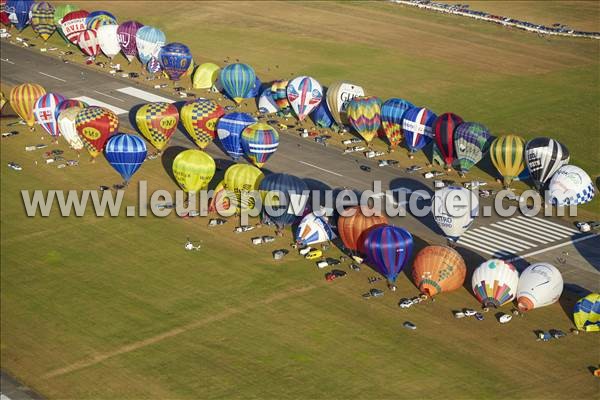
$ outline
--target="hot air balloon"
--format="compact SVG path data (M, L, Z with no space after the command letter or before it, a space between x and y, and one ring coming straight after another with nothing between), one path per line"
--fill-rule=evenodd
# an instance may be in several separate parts
M193 61L191 53L189 49L186 45L179 43L169 43L161 48L158 56L162 68L167 74L171 80L176 81L187 71L192 64Z
M80 33L78 41L78 45L83 53L93 58L96 57L100 50L99 42L97 36L96 30L89 30L89 29Z
M362 244L362 252L367 256L367 262L376 268L382 275L386 277L390 284L394 284L398 275L408 262L411 256L413 248L413 237L408 231L402 228L390 225L381 225L372 228L368 231Z
M562 166L568 164L570 157L569 151L564 145L553 139L542 137L538 137L527 142L525 149L525 159L529 173L537 188L541 189L544 185L554 174Z
M321 101L323 96L323 90L321 85L314 78L306 76L301 76L289 81L287 88L287 96L291 106L299 120L302 121L308 116Z
M166 37L164 33L157 28L150 26L142 26L136 33L135 37L138 56L142 64L145 66L152 57L158 57L161 47L165 45Z
M119 53L121 49L118 38L118 25L103 25L98 27L96 32L99 45L102 51L108 58L112 59Z
M308 213L301 221L296 231L296 242L303 246L306 246L331 241L336 237L326 217L316 215L313 213Z
M402 139L402 122L405 112L409 109L414 107L413 104L405 100L397 98L392 98L383 103L381 110L381 116L382 126L392 149L396 148L400 143Z
M251 88L249 90L244 97L248 99L252 98L256 98L259 94L262 83L258 77L259 76L255 76L255 81Z
M13 87L10 93L9 99L12 109L26 122L29 127L33 127L35 123L35 118L33 111L36 100L47 92L45 90L41 85L26 83Z
M60 134L56 117L56 112L61 102L65 101L65 97L56 93L46 93L37 99L33 109L33 113L38 124L42 126L55 140Z
M442 155L447 168L451 168L455 158L454 141L454 132L458 126L464 122L461 117L453 113L445 113L439 116L438 116L433 125L433 135L438 148Z
M414 284L419 288L420 292L429 296L434 296L442 292L447 292L459 289L463 285L467 270L465 262L461 255L455 249L445 246L427 246L420 251L416 256L413 263L412 276Z
M209 155L201 150L191 149L179 153L175 158L173 164L173 173L178 183L185 192L197 192L206 188L216 172L216 165L214 159Z
M295 176L283 173L273 173L265 177L262 181L259 186L263 200L263 214L280 228L293 224L304 211L309 197L309 189L305 182L301 179ZM268 208L274 211L265 215Z
M447 186L435 192L431 210L435 221L447 237L449 241L456 242L459 238L471 225L478 214L479 208L479 199L474 193L463 187L457 186Z
M126 134L119 134L110 137L106 143L104 152L106 158L111 166L122 176L127 184L132 176L141 166L145 160L147 153L146 143L136 135Z
M149 73L154 74L155 74L161 71L162 69L160 62L157 57L151 57L147 64L146 65L146 69Z
M97 30L100 26L107 25L117 25L117 21L115 16L110 13L106 11L94 11L89 13L86 19L86 28L90 30Z
M406 146L407 146L411 153L413 153L425 147L431 140L433 136L433 125L437 117L436 114L426 108L413 107L406 111L403 117L402 128L404 134Z
M259 96L258 103L257 107L260 113L265 114L269 114L276 113L279 109L271 91L271 87L268 87L263 90Z
M508 187L513 180L518 177L525 168L524 153L525 141L523 138L516 135L505 135L497 138L490 144L490 152L491 160L493 164L504 179L504 186Z
M157 150L161 151L165 146L177 128L179 120L179 114L177 108L172 104L160 102L146 104L139 108L136 114L136 124L139 130L144 136Z
M77 115L76 124L77 131L84 144L84 146L93 158L97 157L103 150L106 142L118 129L119 122L118 118L112 111L105 108L92 106L81 110Z
M7 26L11 24L9 17L9 15L6 9L6 0L0 0L0 24ZM2 107L0 107L1 111Z
M327 105L327 101L321 101L312 113L311 116L312 119L315 124L316 125L323 128L329 128L333 125L334 121L333 117L330 112Z
M282 117L287 117L291 116L292 110L287 97L287 87L289 81L285 80L274 81L271 87L271 94L278 108L278 115Z
M31 0L8 0L6 3L6 10L9 14L9 18L11 22L17 29L17 30L22 31L28 24L30 20L30 10L35 1Z
M260 168L264 165L271 156L277 149L279 144L279 134L274 128L267 124L260 122L248 126L243 130L241 138L242 147L245 155L253 164Z
M241 142L241 136L244 129L248 126L258 122L252 115L245 113L235 112L222 116L217 123L217 134L224 149L233 160L237 161L243 154L243 150Z
M54 24L57 28L58 33L63 39L67 44L69 41L66 37L62 31L60 22L64 16L73 11L79 10L79 7L73 5L67 4L62 5L56 5L53 20Z
M1 90L0 93L0 114L1 112L1 111L4 107L7 101L7 100L3 92Z
M355 252L359 250L361 245L364 241L366 232L371 228L375 226L388 224L387 218L383 215L374 215L373 210L369 210L366 214L371 214L368 217L360 206L356 206L346 210L344 213L339 216L337 223L338 233L345 247L350 250Z
M479 162L483 157L487 153L491 136L487 128L481 124L470 122L464 122L457 126L454 132L454 146L458 162L459 162L461 173L463 174L469 171L471 167Z
M80 112L82 108L77 106L74 106L67 109L62 110L59 115L57 120L60 132L62 136L69 145L72 148L77 151L81 150L84 146L83 142L79 136L77 130L76 125L76 121L78 113Z
M58 120L59 115L62 111L67 109L73 107L85 108L89 106L88 104L80 100L76 99L66 99L62 101L61 101L55 109L55 112L54 110L56 120Z
M125 21L118 26L117 31L117 35L120 46L123 53L129 62L130 63L137 55L136 35L138 31L144 25L136 21Z
M44 2L34 3L31 8L31 25L33 30L45 41L53 34L56 29L56 25L54 23L54 18L55 8L50 3L43 1Z
M235 208L237 213L253 208L255 205L255 199L248 193L259 190L259 186L265 175L257 168L248 164L234 164L225 171L223 182L223 187L229 198L230 204L235 200Z
M211 89L214 85L219 76L221 70L219 66L213 63L207 62L209 63L204 63L198 66L193 75L192 82L193 88L202 89Z
M574 205L579 205L584 204L592 200L595 194L595 190L594 185L589 175L582 169L573 165L566 165L559 168L552 177L549 184L548 189L549 194L547 199L549 203L557 206Z
M474 272L472 278L472 289L475 296L482 304L485 307L493 306L498 307L509 302L515 298L517 288L519 279L519 274L515 267L510 263L499 259L491 259L481 264Z
M326 101L329 109L337 125L341 127L348 124L346 113L346 109L349 101L355 97L361 97L365 96L365 92L363 88L354 84L346 82L336 82L330 85L326 93Z
M545 263L535 263L526 268L521 274L518 284L516 296L519 310L523 312L553 304L558 300L563 290L563 279L559 270L551 264Z
M181 120L186 131L196 144L202 149L206 148L213 140L216 136L217 122L220 117L224 115L224 109L214 101L202 98L187 102L181 109Z
M575 324L578 330L589 332L596 332L600 331L600 293L591 293L578 301L575 305L573 316Z
M254 85L256 78L254 70L247 64L236 63L228 65L221 70L219 79L221 84L227 95L237 103L241 103L245 96Z
M78 10L70 12L63 17L59 22L61 31L68 41L77 46L80 34L87 29L86 24L86 19L89 13L84 10Z
M346 110L346 113L349 121L352 126L367 143L370 143L376 135L381 123L380 114L380 110L381 102L379 98L373 96L369 97L361 97L353 97L348 103Z

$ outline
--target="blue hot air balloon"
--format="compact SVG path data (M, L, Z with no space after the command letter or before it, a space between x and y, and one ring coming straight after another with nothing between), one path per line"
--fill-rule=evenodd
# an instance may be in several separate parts
M140 167L146 158L147 152L147 148L145 142L137 136L129 134L120 134L111 137L107 142L105 148L105 154L106 158L111 165L123 178L127 182Z
M221 70L219 79L221 84L227 95L233 99L236 103L240 103L252 89L256 82L256 75L252 67L246 64L237 63L228 65Z
M115 16L109 12L100 10L101 11L94 11L90 12L86 18L86 26L88 30L97 30L99 26L106 25L117 25L117 20Z
M246 98L256 98L259 94L262 83L258 77L256 77L255 80L255 82L251 89L248 92L245 97Z
M411 153L413 153L425 147L433 138L433 126L437 116L436 114L426 108L413 107L409 109L404 113L402 123L402 130L404 134L406 146L407 146Z
M377 225L368 232L362 245L362 251L366 256L369 263L373 266L393 284L397 277L409 260L411 256L413 248L413 237L409 232L402 228L390 225Z
M136 32L136 44L138 52L138 56L142 64L145 65L149 62L152 57L157 57L161 48L165 44L166 38L165 34L160 30L154 27L145 25Z
M261 182L259 187L265 208L263 210L264 216L268 218L279 227L281 228L287 225L292 225L298 218L304 214L305 207L309 196L309 189L306 183L301 179L295 176L283 173L274 173L266 176ZM269 207L273 211L270 215L267 211Z
M19 31L23 30L28 24L30 19L30 9L34 2L33 0L7 0L5 8L5 12L8 13L10 21Z
M334 122L333 117L330 112L326 101L321 101L315 110L312 112L311 117L316 125L323 128L328 128L332 126ZM322 91L326 91L325 87Z
M179 43L169 43L161 48L159 55L159 60L162 68L167 74L171 80L177 81L189 68L193 60L190 50L186 45Z
M217 130L217 134L223 147L231 158L236 161L243 155L243 151L241 143L241 136L244 129L248 126L257 122L256 118L249 114L240 112L234 112L223 116L219 119L216 126Z

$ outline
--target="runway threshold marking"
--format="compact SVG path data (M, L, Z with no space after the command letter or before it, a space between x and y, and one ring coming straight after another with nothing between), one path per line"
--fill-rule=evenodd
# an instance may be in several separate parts
M117 115L120 115L128 113L128 111L101 101L85 96L80 96L75 98L75 99L80 100L92 106L104 107L112 111Z
M562 247L591 239L600 236L600 234L593 234L586 236L582 237L562 243L546 248L531 252L524 255L511 258L508 262L513 262L519 259L522 259L536 255Z
M328 173L341 177L343 177L343 175L320 167L313 164L308 163L303 161L298 161L299 163L315 168Z
M38 71L39 74L46 76L59 81L63 82L67 82L67 81L63 79L46 73Z
M128 95L134 97L147 101L152 102L159 102L174 103L174 101L170 99L139 89L132 87L124 87L115 90Z
M121 102L125 102L125 100L121 99L105 93L94 90L94 92L103 96L117 100Z

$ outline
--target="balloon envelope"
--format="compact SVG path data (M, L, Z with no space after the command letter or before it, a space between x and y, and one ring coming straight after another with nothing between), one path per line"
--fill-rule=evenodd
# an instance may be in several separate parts
M253 164L260 168L264 165L277 149L279 144L279 134L275 129L266 123L259 122L248 126L243 130L241 140L244 153Z
M328 108L326 101L321 101L312 113L311 116L312 119L315 124L316 125L323 128L328 128L332 126L334 122L333 116L331 114Z
M433 125L433 134L437 147L440 151L447 167L451 167L455 158L454 141L454 132L456 129L463 121L461 117L453 113L445 113L439 116L438 116Z
M369 97L355 97L350 100L346 109L348 120L357 133L369 144L376 135L381 123L380 114L380 110L381 102L379 98L373 96Z
M406 145L411 152L415 152L423 148L432 140L433 134L433 125L437 117L436 114L426 108L413 107L404 113L402 127L405 138Z
M546 182L551 178L558 169L569 162L570 156L568 149L564 145L553 139L542 137L538 137L527 142L525 149L525 159L528 171L537 188L541 189Z
M218 119L224 115L224 109L214 101L202 98L187 102L182 108L180 115L183 126L188 134L198 146L202 149L206 148L212 142L216 135L217 123Z
M504 135L495 139L490 146L490 154L492 163L503 178L505 186L509 186L512 181L520 175L525 168L524 152L525 142L523 138L516 135Z
M162 68L167 74L171 80L175 81L179 80L181 76L185 74L192 64L193 60L190 49L186 45L179 43L169 43L161 48L159 54L159 59Z
M413 248L413 236L405 229L390 225L382 225L371 228L366 235L362 246L362 250L370 264L377 268L378 271L387 278L390 283L394 283L397 277L400 272L408 262L411 256Z
M434 296L442 292L452 291L461 288L464 282L467 270L465 262L461 255L455 250L446 246L427 246L417 254L413 263L412 274L414 284L418 287L421 292L429 296Z
M33 113L34 106L37 99L46 93L45 89L41 86L37 84L26 83L13 87L10 93L9 98L10 104L13 110L26 122L29 127L33 127L35 123L35 117Z
M287 96L291 106L300 121L303 121L314 109L321 102L323 95L323 90L321 85L314 78L306 76L300 76L289 82L287 88Z
M595 190L594 185L589 175L582 169L573 165L565 165L558 169L551 179L548 187L549 195L548 202L556 206L575 205L579 205L584 204L592 200L595 194Z
M19 31L23 30L28 24L30 19L29 16L30 10L35 1L32 0L7 0L5 7L6 12L8 12L10 21L12 22Z
M359 206L355 206L348 209L338 217L337 223L338 233L345 247L350 250L354 251L358 251L365 239L364 235L372 226L383 225L389 223L385 215L375 215L373 210L364 209Z
M248 195L248 192L257 191L264 175L258 168L248 164L234 164L225 171L223 182L223 188L230 198L230 203L235 200L235 208L238 213L243 210L251 209L255 206L255 201L253 197ZM241 192L245 192L243 196Z
M434 195L432 211L434 220L450 241L457 241L462 234L469 228L478 214L479 208L479 199L474 193L464 187L456 186L448 186L436 191Z
M335 82L330 85L326 93L326 102L335 122L341 127L348 124L346 110L348 103L352 98L365 96L365 92L363 88L354 84L346 82Z
M81 111L82 107L75 106L68 108L61 111L58 117L58 124L60 132L62 136L71 148L77 151L81 150L84 146L83 142L78 134L76 124L77 115Z
M54 23L54 17L55 9L50 3L43 1L45 2L34 3L31 8L31 21L32 29L45 41L53 34L56 29L56 25Z
M491 259L481 264L474 272L472 278L472 289L477 299L485 306L491 306L498 307L509 302L515 298L518 285L519 274L515 267L510 263L496 259Z
M103 25L98 27L96 31L98 41L100 48L105 55L111 59L115 57L119 53L121 49L120 44L118 38L118 25Z
M285 80L274 81L271 87L271 94L278 108L278 115L283 117L287 117L291 116L292 110L287 97L287 87L289 81Z
M273 93L270 87L266 87L261 93L258 100L258 109L260 113L265 114L270 114L275 113L279 110L277 103L273 97Z
M309 197L308 187L303 180L295 176L283 173L274 173L266 176L261 182L259 186L263 200L263 210L267 211L269 208L274 212L263 214L279 227L293 224L302 215Z
M119 123L118 117L111 111L105 108L92 106L81 110L78 114L76 120L76 125L77 131L84 144L84 146L93 158L97 157L103 150L107 140L117 131Z
M591 293L578 301L575 305L573 317L577 329L589 332L596 332L600 331L600 293Z
M326 217L322 216L318 216L313 213L310 213L303 218L298 226L296 233L296 242L304 246L330 241L335 238L335 234L328 222Z
M254 70L247 64L236 63L228 65L221 70L220 75L220 82L227 95L239 104L245 97L255 83L256 77Z
M56 137L60 135L56 114L59 104L65 100L65 97L56 93L46 93L38 98L34 106L33 112L36 120L46 131L49 134L53 137Z
M67 109L73 107L85 108L89 106L88 104L80 100L74 99L66 99L62 101L61 101L58 106L55 110L55 117L58 121L58 116L62 111Z
M138 31L144 25L136 21L125 21L118 26L117 31L118 40L122 51L126 58L130 62L136 57L137 53L136 35Z
M84 10L79 10L70 12L63 17L60 21L60 27L63 34L69 41L75 45L79 45L78 44L80 33L87 29L86 24L86 19L89 13Z
M117 21L115 16L110 13L106 11L94 11L89 13L86 19L86 25L87 29L97 30L100 26L105 25L117 25Z
M176 131L179 120L179 114L177 108L172 104L160 102L146 104L139 108L136 114L136 125L145 138L159 151L164 148L175 131Z
M454 146L461 172L464 173L468 172L472 166L478 163L488 151L490 139L491 137L487 128L481 124L470 122L464 122L457 126L454 132Z
M99 42L97 38L97 34L95 30L89 30L89 29L80 33L78 41L78 45L83 53L91 57L95 57L99 53L100 49Z
M208 89L212 88L218 78L220 71L220 67L213 63L203 63L197 67L193 75L192 83L194 88L203 89Z
M205 189L213 177L216 170L216 165L214 160L211 156L204 152L196 149L189 149L178 154L175 158L173 164L173 172L176 179L179 184L185 192L196 192L200 190Z
M166 37L164 33L157 28L150 26L141 26L136 33L135 38L138 56L142 64L146 65L152 57L158 57L161 47L165 45Z
M402 139L402 123L404 115L408 109L409 109L415 106L413 104L405 100L397 98L392 98L383 103L381 110L381 120L383 129L390 144L391 148L396 148L400 143Z
M553 304L558 300L563 290L563 279L559 270L551 264L545 263L535 263L526 268L521 274L518 285L516 297L519 310L523 312Z
M218 121L216 127L218 136L223 147L227 153L232 159L237 161L243 154L243 150L241 142L241 136L244 129L248 126L257 122L257 119L250 114L238 112L223 115Z
M106 158L110 164L123 178L128 183L133 175L141 166L145 160L147 153L146 143L136 135L126 134L118 134L108 139L104 150Z

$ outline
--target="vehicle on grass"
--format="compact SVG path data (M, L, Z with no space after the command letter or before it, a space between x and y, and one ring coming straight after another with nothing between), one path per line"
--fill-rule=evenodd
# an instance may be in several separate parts
M446 173L439 171L432 171L428 172L423 175L425 179L430 179L444 175Z
M501 324L505 324L511 321L512 319L512 315L508 314L503 314L499 316L498 320Z
M325 260L321 260L316 263L317 268L321 269L325 268L329 266L328 262Z
M482 198L486 198L491 196L496 193L494 190L484 189L479 191L479 196Z
M460 311L454 311L453 314L455 318L460 319L465 317L465 316L464 312Z
M381 151L375 151L371 150L371 151L364 152L364 156L369 159L381 156L383 156L385 153Z
M480 321L484 320L484 318L483 314L482 314L478 312L474 316L476 320Z
M171 209L175 208L175 204L173 203L161 203L156 206L157 210L161 211L165 209Z
M344 151L344 153L350 153L363 151L366 148L363 146L354 146L350 147L347 147Z
M362 140L358 138L349 138L351 139L347 139L341 142L343 143L341 144L346 145L357 144L362 142Z
M324 136L319 136L314 138L315 142L321 144L326 145L327 143L328 138Z
M227 221L227 220L220 218L215 218L209 220L208 226L217 226L225 224Z
M162 84L160 84L154 85L154 88L157 89L165 88L169 85L165 83Z
M314 260L322 257L323 255L322 250L317 249L313 249L306 254L305 257L308 260Z
M262 237L255 237L251 238L251 243L254 245L258 245L263 244L263 240Z
M22 170L22 166L14 162L8 162L8 167L12 169L17 171L21 171Z
M413 301L410 299L404 298L399 301L399 307L404 309L409 308L413 305Z
M415 172L423 169L423 167L418 165L413 165L409 167L404 170L408 173L413 173Z
M537 336L539 341L544 341L544 342L548 341L552 339L552 335L548 332L542 331L537 331Z
M246 232L255 229L255 227L251 225L242 225L244 226L239 226L234 229L234 232L237 233Z
M271 236L264 236L262 237L263 243L270 243L275 241L275 237Z
M361 164L360 169L363 171L367 172L371 172L371 168L370 166L362 165Z
M77 160L67 160L67 165L70 166L77 166L79 165L79 161Z
M125 188L127 186L124 184L115 184L111 187L115 190L121 190ZM57 160L59 159L54 159Z
M562 330L552 329L549 332L551 336L555 339L560 339L566 337L566 335Z
M392 166L398 165L400 163L396 160L380 160L379 159L378 164L379 167Z
M284 249L279 249L274 251L273 252L273 259L276 260L280 260L284 258L289 252L288 250Z
M100 187L99 185L99 190L102 192L107 190L111 190L110 189L108 186L102 185Z
M465 316L470 317L475 315L476 313L476 311L472 309L464 309L463 311L465 315Z
M361 270L359 265L355 264L356 263L351 263L349 267L351 268L349 269L353 269L352 270L357 272Z
M415 324L409 321L407 321L403 323L403 327L404 327L411 330L416 330L416 328L417 328Z
M442 188L446 186L445 182L441 180L434 180L433 185L436 189Z
M6 132L3 132L1 135L2 138L4 138L18 135L20 133L17 131L10 131Z
M310 252L316 249L309 246L306 247L302 248L299 250L299 254L303 256L305 256Z
M139 74L135 72L132 72L128 74L129 78L138 78L139 76Z
M371 297L381 297L385 294L384 293L381 289L374 288L372 289L362 295L363 298L367 299Z
M328 265L333 266L341 264L341 261L337 259L329 257L327 257L326 260L328 263Z
M588 221L590 222L580 221L582 222L577 222L576 227L581 233L589 232L593 229L598 229L596 228L600 227L600 222Z
M471 182L467 182L463 183L463 186L468 189L472 189L487 185L487 182L483 181L469 181Z
M325 278L327 281L331 281L336 279L339 278L344 277L348 274L346 272L338 269L333 269L333 270L325 274Z

